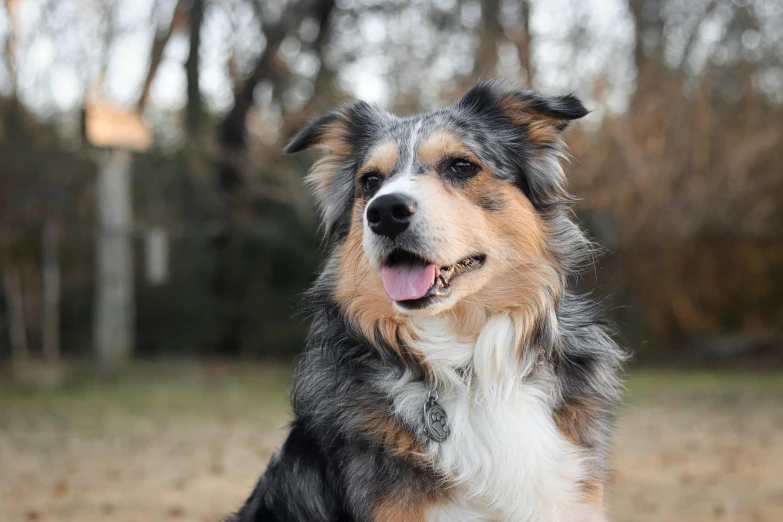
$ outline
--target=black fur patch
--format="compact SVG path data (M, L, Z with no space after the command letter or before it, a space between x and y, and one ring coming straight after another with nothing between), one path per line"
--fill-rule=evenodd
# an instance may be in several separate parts
M231 522L267 521L296 522L307 520L320 521L335 521L344 519L342 492L338 487L338 477L316 439L300 419L294 422L289 435L284 445L272 458L265 473L259 481L247 502L240 511L227 520Z

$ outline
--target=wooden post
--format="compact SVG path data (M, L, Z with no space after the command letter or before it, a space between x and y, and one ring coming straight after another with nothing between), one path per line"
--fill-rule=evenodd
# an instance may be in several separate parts
M19 271L16 266L6 265L3 271L3 279L9 318L9 328L12 350L12 363L16 370L28 361L29 356L27 342L26 329L21 278Z
M108 150L100 168L97 189L98 226L96 250L97 277L94 342L100 365L105 372L116 373L132 354L134 341L133 273L132 212L130 173L132 154L128 149L115 148Z
M102 101L94 101L86 106L84 126L85 137L91 145L104 149L98 176L96 205L98 213L96 244L96 263L97 267L95 300L94 343L100 366L108 374L116 373L132 354L134 343L134 286L131 182L130 178L132 151L143 151L148 149L152 142L151 132L138 113L117 107Z
M43 229L42 237L43 269L43 318L42 322L43 328L43 357L49 363L58 363L60 358L60 270L58 254L58 227L53 221L47 220Z

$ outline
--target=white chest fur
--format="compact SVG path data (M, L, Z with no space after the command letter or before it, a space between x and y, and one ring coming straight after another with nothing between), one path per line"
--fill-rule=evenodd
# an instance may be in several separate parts
M434 318L423 319L417 325L420 341L417 346L431 364L438 382L439 402L448 414L450 436L442 443L430 442L427 455L453 484L452 502L433 507L428 514L429 521L492 521L557 522L575 520L579 509L579 483L585 476L584 458L577 447L565 440L554 424L551 384L547 377L531 377L532 362L521 361L513 348L515 335L513 322L507 315L490 318L475 344L461 343L444 328L442 322ZM417 402L403 393L397 406L398 410Z

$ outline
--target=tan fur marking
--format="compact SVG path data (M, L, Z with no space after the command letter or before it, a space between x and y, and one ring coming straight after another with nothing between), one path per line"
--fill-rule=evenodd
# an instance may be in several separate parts
M370 419L361 426L362 431L367 433L382 447L392 455L396 457L418 460L422 466L428 465L423 458L416 455L423 455L427 448L422 444L406 429L390 416L378 416L379 412L372 412Z
M555 414L555 421L558 428L566 439L575 444L583 446L590 444L587 434L590 424L599 414L599 405L597 401L586 399L577 399L570 401L559 408Z
M432 167L436 165L444 157L448 157L463 158L470 161L475 164L480 165L479 160L471 150L457 137L453 134L441 131L435 131L427 137L418 150L418 157L426 164Z
M375 522L425 522L427 510L432 501L417 499L411 499L407 496L401 497L391 497L383 500L377 505L374 518Z
M583 492L584 494L584 504L592 507L595 514L602 515L605 513L604 484L599 482L592 482L585 485Z
M421 362L421 354L412 351L414 338L406 317L394 314L391 301L384 291L380 273L371 269L362 247L362 215L364 207L364 201L357 201L354 206L350 231L342 247L338 281L335 290L335 297L343 306L348 319L361 329L365 337L377 345L376 328L383 339L404 359L412 357Z
M491 191L504 202L500 211L484 213L490 229L484 236L482 247L488 252L488 264L481 270L492 270L493 278L482 290L470 298L471 303L460 303L452 309L454 327L460 329L459 325L463 325L477 336L479 327L490 315L502 311L509 312L516 323L520 336L517 343L526 344L547 312L547 307L553 304L544 300L546 294L541 290L546 290L556 302L560 292L561 282L555 263L547 248L547 232L542 221L528 200L508 185L487 175L479 185L466 188L465 195L475 202L481 195ZM472 303L481 303L485 311L485 318L480 313Z
M352 152L350 128L351 120L347 116L343 116L330 125L323 131L320 145L326 148L334 154L342 156L346 156Z
M392 141L386 141L375 145L368 155L368 159L359 171L359 176L371 171L376 170L384 174L388 174L393 170L399 159L399 147Z
M545 116L533 110L525 104L517 100L513 96L509 95L502 99L500 103L503 110L515 125L523 126L527 128L528 137L532 143L543 146L551 144L559 140L558 127L562 125L564 121Z
M584 447L590 447L588 431L590 422L599 415L599 405L597 401L586 399L573 400L558 409L555 414L555 422L558 429L569 442ZM604 510L604 483L597 481L583 483L584 504L592 506L596 513L603 514Z
M600 506L603 512L604 492L604 484L599 482L594 482L587 485L585 489L586 496L585 503L596 506Z

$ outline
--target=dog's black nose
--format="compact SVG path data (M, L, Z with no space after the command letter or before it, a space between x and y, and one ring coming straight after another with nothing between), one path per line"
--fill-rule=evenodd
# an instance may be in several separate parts
M367 210L367 219L371 230L375 233L393 239L408 228L412 217L416 210L416 203L413 198L400 194L387 194L378 197L370 204Z

